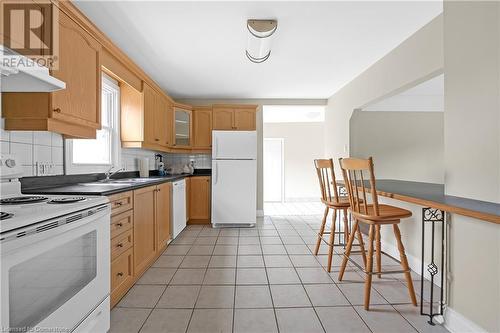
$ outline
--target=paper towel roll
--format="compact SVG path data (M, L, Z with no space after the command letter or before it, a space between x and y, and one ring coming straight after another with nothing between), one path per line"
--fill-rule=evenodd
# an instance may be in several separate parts
M148 177L149 177L149 158L145 157L139 160L139 168L140 176L141 178Z

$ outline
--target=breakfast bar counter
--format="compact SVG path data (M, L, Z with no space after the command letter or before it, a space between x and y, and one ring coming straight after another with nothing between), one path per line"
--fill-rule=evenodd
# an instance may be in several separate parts
M387 179L376 180L376 191L378 196L390 198L422 206L422 231L421 276L424 276L424 268L430 276L430 300L427 313L424 309L423 291L425 285L421 282L420 303L420 311L421 315L429 316L429 324L434 325L433 318L438 315L442 315L444 306L444 276L446 272L446 264L447 241L446 233L447 217L446 213L451 213L461 215L496 224L500 224L500 203L495 203L448 195L445 194L444 185L440 184L399 180ZM437 312L434 306L434 281L438 274L441 269L440 280L440 296ZM440 258L435 258L436 252L435 246L440 243ZM365 181L365 187L369 192L370 186L369 181ZM425 265L425 258L430 253L430 261ZM363 186L358 186L359 191L363 190ZM430 234L426 233L426 225L428 230ZM438 232L439 225L442 229Z
M465 198L447 195L444 192L444 185L440 184L398 180L386 179L376 180L377 194L381 196L399 200L440 210L447 212L475 218L484 221L500 224L500 203L495 203ZM366 186L369 187L369 182Z

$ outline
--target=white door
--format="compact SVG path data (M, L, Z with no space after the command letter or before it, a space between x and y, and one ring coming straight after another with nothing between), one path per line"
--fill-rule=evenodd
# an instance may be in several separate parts
M212 159L257 159L257 138L256 131L212 131Z
M284 202L284 139L280 138L264 138L263 154L264 174L264 202Z
M256 160L212 160L212 224L256 224L256 185L257 181L256 168Z

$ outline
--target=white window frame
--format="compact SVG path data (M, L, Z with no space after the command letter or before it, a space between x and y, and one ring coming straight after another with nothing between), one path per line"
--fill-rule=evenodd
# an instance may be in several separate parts
M101 93L105 91L112 93L112 100L113 108L110 119L111 141L111 145L110 149L111 153L111 163L101 164L89 164L73 163L73 140L79 140L77 139L66 139L64 144L65 148L65 174L76 174L95 173L106 172L112 167L116 169L121 167L121 152L120 129L120 88L118 82L104 73L102 73Z

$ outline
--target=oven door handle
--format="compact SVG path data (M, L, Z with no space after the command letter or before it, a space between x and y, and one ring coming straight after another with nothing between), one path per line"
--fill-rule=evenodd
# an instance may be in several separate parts
M58 236L59 234L66 233L104 218L108 220L106 228L109 234L110 214L111 210L109 204L104 204L61 217L49 220L1 234L0 242L2 249L2 255L8 253L9 251L33 244L44 239Z

